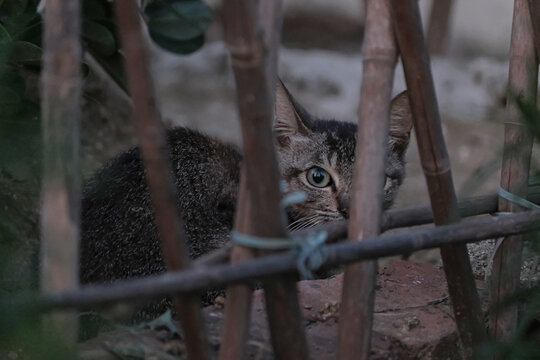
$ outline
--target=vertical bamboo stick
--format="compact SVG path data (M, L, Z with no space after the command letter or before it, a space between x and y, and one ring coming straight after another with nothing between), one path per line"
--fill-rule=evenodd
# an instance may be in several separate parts
M80 71L81 52L80 37L80 2L75 0L49 0L45 10L44 33L44 51L41 94L42 100L41 106L43 126L43 170L41 228L41 288L44 293L77 288L79 279L78 267L80 190L79 149L81 78ZM67 341L73 343L77 340L78 326L76 313L65 313L52 316L49 328L57 332Z
M243 357L249 331L252 296L251 288L243 284L235 284L228 287L224 315L224 323L221 335L221 346L219 356L219 360L235 360ZM280 42L281 16L281 1L264 1L259 3L258 14L263 29L264 43L268 53L268 58L266 66L266 79L275 79L277 66L277 48ZM248 234L254 233L250 224L257 221L251 206L251 199L247 185L245 166L242 171L240 188L235 223L235 231ZM231 254L231 262L243 261L255 257L257 252L252 249L239 245L234 245Z
M509 84L510 91L507 102L507 112L508 120L505 124L505 142L503 152L503 160L500 186L507 191L522 197L526 197L533 136L523 119L515 102L515 94L521 96L527 101L536 101L538 66L533 35L533 29L527 0L515 0L511 43L510 47ZM493 261L492 272L490 279L490 304L495 305L501 300L515 292L519 286L522 248L522 237L518 235L505 238L497 248ZM490 314L489 327L494 338L498 340L507 340L516 328L517 322L517 303L502 312L494 312ZM506 212L521 211L520 207L500 197L499 202L499 211Z
M446 52L448 45L451 15L453 4L453 0L434 0L432 1L427 33L427 40L429 52L432 54L442 55Z
M257 219L248 226L253 235L264 237L280 237L286 235L281 219L279 202L281 198L279 187L279 175L272 136L272 108L275 85L275 74L269 73L267 52L257 20L259 11L250 0L225 0L223 7L224 23L226 43L230 53L237 87L237 98L244 144L244 159L247 189L249 194L249 203L252 209L257 209ZM265 283L265 290L267 309L275 355L279 359L307 359L307 347L298 302L295 278L280 277ZM277 25L275 21L265 20L265 23Z
M444 141L428 54L424 42L417 0L391 0L393 17L397 39L401 55L408 88L421 160L428 188L436 226L457 222L460 218L452 178L450 163ZM457 324L466 358L474 359L477 347L486 339L482 323L482 314L466 246L457 245L441 247L441 254Z
M355 165L348 232L350 241L357 241L379 235L381 228L382 200L385 175L384 164L390 112L389 111L397 53L390 13L389 2L385 0L368 0L363 51L363 72L359 110L359 115ZM369 355L372 327L374 299L374 290L377 268L377 261L373 260L348 265L345 270L339 328L339 340L338 359L368 359Z
M252 299L252 292L250 287L244 284L232 284L227 289L226 304L224 312L224 322L221 334L221 343L219 355L219 360L234 360L243 358L246 343L249 331L250 318ZM253 217L254 213L251 209L251 202L246 180L245 167L242 171L236 216L235 221L235 230L241 233L253 233L250 223L255 221ZM253 258L257 255L255 250L239 245L234 245L231 254L231 262L238 262Z
M156 216L157 227L160 234L162 250L166 267L170 271L180 270L190 266L183 227L178 215L174 185L172 180L170 167L167 161L166 138L154 97L153 86L145 49L137 6L135 0L116 0L115 6L124 53L129 83L129 88L133 101L135 123L150 192ZM189 359L205 359L209 357L204 331L203 320L197 295L183 295L174 297L175 307L184 332Z

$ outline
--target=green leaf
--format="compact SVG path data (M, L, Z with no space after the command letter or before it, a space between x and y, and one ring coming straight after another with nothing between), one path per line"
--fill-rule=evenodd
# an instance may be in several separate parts
M21 99L24 98L26 86L25 85L25 80L17 73L13 71L8 71L4 72L0 72L0 84L10 89L19 95Z
M15 16L19 15L23 13L27 6L28 0L10 0L2 3L2 12L8 15L9 16Z
M20 12L19 10L13 10L4 11L5 8L9 8L18 2L16 1L7 0L0 10L0 16L2 24L7 31L13 39L17 39L17 34L25 30L26 27L32 24L36 21L40 21L40 15L36 11L36 6L30 2L27 7L24 11Z
M39 176L41 156L40 154L41 144L41 124L39 120L39 106L33 102L27 101L22 101L19 107L19 111L15 114L7 118L0 118L0 167L3 171L7 171L11 176L18 180L31 181L37 180Z
M41 67L42 57L42 49L38 46L29 42L23 41L16 41L13 45L13 52L11 57L10 62L20 65L36 67Z
M104 1L88 0L84 0L82 3L82 13L84 19L91 19L93 20L97 18L104 18L108 17L106 5Z
M204 34L212 19L212 14L211 10L206 4L201 1L195 0L161 0L150 3L145 9L145 13L148 19L147 25L151 33L172 40L191 40Z
M118 52L111 56L106 57L96 53L92 53L92 54L96 60L113 80L127 93L127 77L125 72L124 63L124 59L122 55Z
M34 44L37 46L41 46L42 38L42 23L41 19L39 19L27 26L16 35L16 40L29 42Z
M107 56L113 55L117 50L116 41L112 32L103 25L96 22L87 20L83 20L82 29L82 37L87 43L90 50L94 51L102 55Z
M204 35L191 39L183 41L180 41L164 37L158 34L156 34L150 31L150 36L155 43L161 47L166 50L174 53L183 55L190 54L201 48L204 43L205 39Z
M10 117L14 115L19 111L21 103L21 97L14 91L6 86L0 85L0 118L6 118Z
M9 34L5 28L0 23L0 43L11 42L12 40L11 36Z

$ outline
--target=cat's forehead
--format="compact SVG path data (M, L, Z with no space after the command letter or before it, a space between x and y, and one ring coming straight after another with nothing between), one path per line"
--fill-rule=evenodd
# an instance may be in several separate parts
M291 138L290 146L287 150L288 154L288 165L302 167L316 165L334 168L348 167L354 160L356 128L356 124L344 123L332 120L312 120L309 125L310 132L308 136L302 135Z
M323 135L317 140L324 144L327 152L333 154L334 158L339 161L354 161L354 156L356 141L356 134L357 128L356 124L331 120L317 120L312 123L311 128L314 133Z

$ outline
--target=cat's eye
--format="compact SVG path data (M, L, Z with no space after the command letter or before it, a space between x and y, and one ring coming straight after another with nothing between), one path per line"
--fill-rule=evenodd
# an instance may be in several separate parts
M329 173L323 169L316 166L309 169L307 173L307 179L310 185L315 186L313 187L323 188L328 186L332 183L332 179Z

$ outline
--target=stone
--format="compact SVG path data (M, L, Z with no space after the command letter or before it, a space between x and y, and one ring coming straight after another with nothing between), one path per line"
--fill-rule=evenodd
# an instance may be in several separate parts
M432 265L398 260L381 267L378 272L377 281L371 352L370 360L395 359L461 359L457 332L450 305L444 273ZM328 279L300 281L297 286L300 299L300 310L304 319L305 329L311 360L328 360L337 358L339 315L343 275L339 274ZM139 349L144 344L144 353L156 355L158 359L182 356L184 345L181 339L164 340L146 329L142 330L130 329L128 334L123 334L121 329L101 336L80 346L87 351L100 346L105 347L105 353L111 353L110 344L122 344L124 349L130 349L130 339L137 341ZM256 290L253 296L250 333L246 348L246 358L251 359L269 360L274 358L270 340L270 333L266 316L264 294L263 290ZM223 305L221 301L204 309L206 328L213 352L219 352L221 328L223 323ZM150 341L145 337L154 337Z

